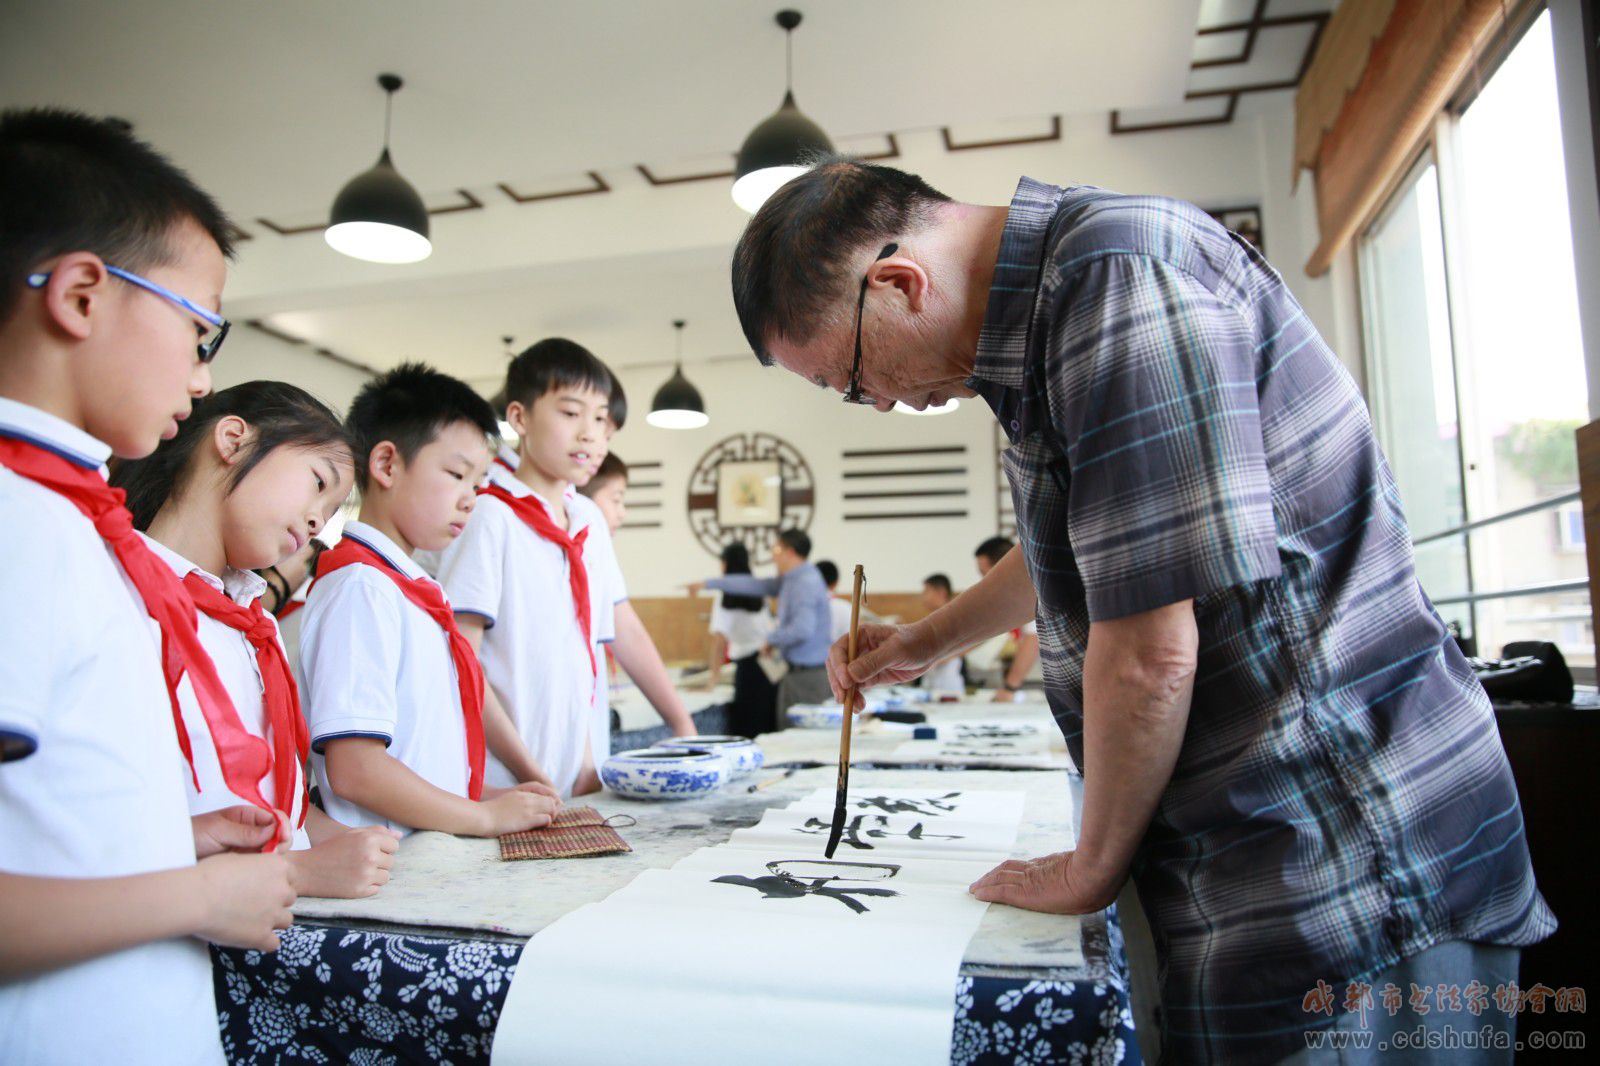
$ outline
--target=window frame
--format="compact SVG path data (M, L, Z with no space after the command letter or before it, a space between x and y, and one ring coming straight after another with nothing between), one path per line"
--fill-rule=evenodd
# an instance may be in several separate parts
M1462 605L1475 641L1479 632L1479 603L1485 600L1523 599L1571 588L1576 582L1558 582L1526 588L1480 588L1472 532L1534 513L1548 512L1558 525L1558 534L1565 534L1564 512L1574 504L1577 493L1563 493L1498 513L1483 514L1475 469L1479 458L1469 454L1470 441L1478 441L1481 421L1475 408L1475 364L1471 355L1472 341L1465 326L1460 195L1459 124L1464 115L1548 6L1541 0L1519 4L1494 42L1480 55L1469 83L1436 115L1428 136L1385 189L1377 205L1357 231L1354 260L1368 404L1385 450L1389 447L1390 398L1383 395L1380 356L1370 331L1375 327L1367 278L1371 273L1368 257L1374 235L1392 218L1401 201L1431 165L1435 168L1443 244L1445 289L1457 433L1456 455L1463 520L1460 526L1413 535L1413 549L1459 536L1464 548L1467 594L1437 599L1437 606ZM1587 685L1596 684L1596 667L1573 667L1576 680ZM1499 648L1478 648L1480 655L1498 655Z

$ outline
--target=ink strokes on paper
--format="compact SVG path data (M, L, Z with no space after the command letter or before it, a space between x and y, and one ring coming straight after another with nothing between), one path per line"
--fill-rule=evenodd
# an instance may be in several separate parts
M903 830L894 826L889 816L856 815L845 823L841 836L841 841L851 847L860 850L871 850L878 846L872 841L884 841L900 835L911 841L934 840L962 840L962 835L926 833L921 820ZM831 830L831 821L813 817L807 819L804 825L795 829L797 833L826 836Z
M873 864L822 860L809 863L790 863L775 861L767 863L768 874L757 877L731 874L713 878L712 883L740 885L758 890L765 899L795 899L811 896L836 899L855 914L865 914L870 910L863 900L868 897L891 898L900 895L897 890L856 883L895 877L901 868L895 864ZM808 875L791 868L799 865L812 867Z
M833 788L820 789L784 809L769 809L757 825L735 831L727 843L693 852L668 869L648 869L606 899L571 912L533 937L521 957L492 1048L495 1063L625 1061L684 1064L745 1059L758 1047L765 1062L878 1061L942 1066L950 1060L950 998L968 942L988 906L968 893L969 884L1011 855L1023 811L1023 793L872 787L850 795L845 853L829 861L820 856L833 805ZM596 1001L651 1003L624 1026L595 1026L587 1020Z

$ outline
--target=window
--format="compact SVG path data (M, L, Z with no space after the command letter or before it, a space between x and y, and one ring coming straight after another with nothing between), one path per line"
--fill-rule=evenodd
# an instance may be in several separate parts
M1555 640L1572 663L1593 669L1593 642L1573 432L1589 419L1549 13L1539 15L1463 111L1441 118L1434 143L1360 241L1359 256L1371 399L1378 430L1402 493L1415 546L1419 579L1445 618L1492 656L1511 640Z

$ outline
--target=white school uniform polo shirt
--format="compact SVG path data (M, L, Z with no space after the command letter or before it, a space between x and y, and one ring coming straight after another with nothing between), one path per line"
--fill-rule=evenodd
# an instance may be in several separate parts
M829 602L830 620L830 640L835 643L842 637L848 635L852 611L852 601L840 598L830 594Z
M414 828L387 819L338 796L329 782L323 748L329 740L355 736L383 739L389 754L434 786L463 797L469 793L466 734L456 673L445 631L425 612L411 603L392 579L368 564L347 565L315 581L304 609L301 640L302 704L308 719L314 772L327 814L347 826L383 825L407 834ZM363 543L406 578L432 579L389 538L369 525L355 520L346 526L343 535Z
M157 630L112 553L87 519L65 498L0 466L0 740L14 759L0 764L0 869L10 874L68 878L128 876L194 865L192 828L181 775L187 772L177 741L161 667ZM0 1058L9 1063L222 1063L208 951L200 940L186 937L149 943L0 986ZM110 455L107 446L53 415L0 398L0 433L35 442L89 469L99 469Z
M709 627L711 632L723 636L727 644L727 656L730 661L741 660L760 651L775 623L770 612L764 604L759 610L731 609L723 605L726 597L719 594L718 602L712 610Z
M197 609L199 636L246 730L270 743L263 682L253 645L244 634ZM252 804L231 791L224 780L216 748L187 674L179 686L179 699L194 758L194 774L183 773L191 814L197 815L232 806ZM264 592L267 582L255 573L228 568L219 579L153 538L141 534L154 552L182 579L192 572L238 605L247 606ZM292 823L297 825L292 847L297 850L311 847L309 838L300 823L304 805L304 767L297 767ZM270 770L259 782L260 793L270 803L277 803L274 775Z
M502 501L482 495L465 530L444 553L439 575L455 611L482 615L487 623L481 654L487 681L495 690L536 760L564 795L568 794L582 766L586 741L595 748L596 764L605 758L601 740L609 741L609 725L602 731L599 720L605 715L603 637L614 635L614 606L620 582L606 524L597 504L569 488L564 497L570 534L589 529L583 555L589 576L592 649L600 677L595 677L573 606L565 553L538 535ZM516 780L490 752L487 761L485 783L506 788ZM514 496L533 498L548 509L543 499L515 477L497 477L495 482Z

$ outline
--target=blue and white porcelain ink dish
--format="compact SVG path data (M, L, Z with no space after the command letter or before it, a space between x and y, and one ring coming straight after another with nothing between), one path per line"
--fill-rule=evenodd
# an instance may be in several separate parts
M702 748L686 749L651 748L628 751L611 756L600 767L600 776L603 784L618 795L634 799L661 800L691 799L710 794L722 787L731 778L730 761L723 753Z
M764 752L752 739L735 735L700 735L684 737L672 737L657 743L655 747L663 749L703 749L724 754L729 761L731 776L734 780L747 775L764 766Z
M793 704L787 710L788 726L795 728L820 729L840 729L843 716L843 705L837 702L816 704Z

